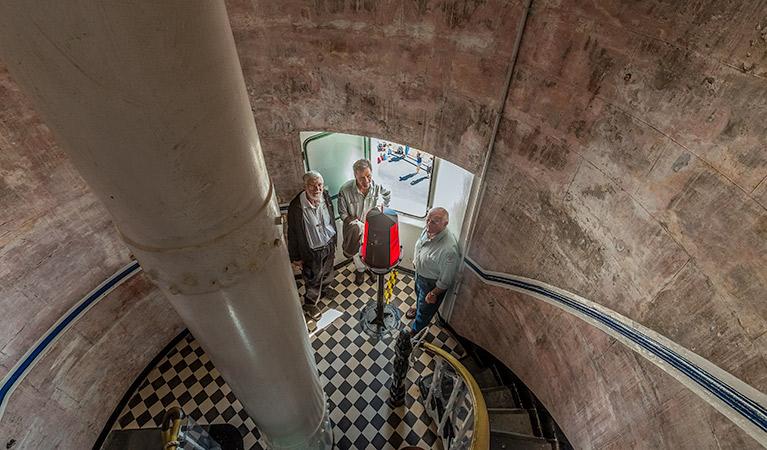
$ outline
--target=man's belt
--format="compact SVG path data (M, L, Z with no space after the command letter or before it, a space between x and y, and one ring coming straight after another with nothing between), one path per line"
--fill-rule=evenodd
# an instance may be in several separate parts
M322 250L326 248L331 244L332 240L332 239L333 238L329 239L327 243L322 246L316 248L312 248L311 251L315 251L314 252Z

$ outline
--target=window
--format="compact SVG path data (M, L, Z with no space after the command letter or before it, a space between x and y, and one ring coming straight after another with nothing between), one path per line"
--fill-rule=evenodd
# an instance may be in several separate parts
M373 138L371 142L371 153L373 165L373 175L376 180L392 191L391 208L403 213L418 217L424 217L427 211L434 157L426 152L412 148L408 146Z
M461 229L467 209L473 186L474 177L471 173L456 165L444 159L438 159L434 171L434 181L433 198L431 204L445 208L448 212L450 218L448 227L458 238L461 234Z
M322 174L325 184L337 207L336 197L342 184L353 178L352 164L359 159L366 158L372 162L373 179L392 191L391 208L401 213L421 218L425 216L429 206L434 205L445 207L450 213L450 227L461 227L471 188L473 176L468 172L453 164L435 157L428 152L385 140L345 134L320 132L300 132L307 170L316 170Z
M337 133L312 133L302 132L301 136L307 170L315 170L322 174L325 184L331 196L335 197L343 183L353 178L352 166L356 160L369 157L369 153L366 149L368 140L364 137Z

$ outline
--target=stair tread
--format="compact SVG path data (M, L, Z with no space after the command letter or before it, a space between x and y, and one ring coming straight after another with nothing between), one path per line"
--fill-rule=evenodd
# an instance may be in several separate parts
M487 387L499 386L500 384L497 379L495 374L496 370L491 367L485 367L481 366L469 355L459 358L459 361L472 375L480 386L481 387L486 387L482 385L487 384ZM490 383L483 383L487 378Z
M487 409L490 414L518 413L519 414L528 414L528 410L522 408L512 407L489 407Z
M529 435L495 430L491 429L490 446L491 450L502 449L527 450L552 450L552 446L546 439Z
M488 411L489 415L490 427L492 430L516 433L533 436L533 430L529 415L526 410L504 408L502 409L494 409Z
M493 370L491 368L483 369L477 373L469 371L481 389L487 388L498 387L503 386L499 384Z
M471 355L468 354L458 359L459 362L465 367L471 371L473 369L481 370L482 369Z
M496 387L487 389L482 389L482 394L488 408L505 407L515 407L516 403L512 391L505 386Z

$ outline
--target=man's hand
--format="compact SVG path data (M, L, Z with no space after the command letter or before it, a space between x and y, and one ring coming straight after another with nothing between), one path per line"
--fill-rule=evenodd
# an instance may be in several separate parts
M446 292L446 291L436 286L433 290L426 294L425 301L430 304L434 304L437 300L437 296L438 296Z
M301 271L302 271L303 267L303 265L302 261L298 260L300 261L293 261L292 264Z

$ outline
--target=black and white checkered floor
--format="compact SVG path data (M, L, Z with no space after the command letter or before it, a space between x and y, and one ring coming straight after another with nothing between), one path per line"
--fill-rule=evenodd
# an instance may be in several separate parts
M394 339L374 340L363 333L358 319L360 310L376 298L377 286L368 277L361 287L353 283L354 274L349 264L339 270L332 287L340 294L332 300L320 301L326 316L329 310L341 311L340 317L310 337L321 379L328 398L336 445L340 449L397 449L409 445L430 449L442 449L435 433L437 427L425 413L416 384L418 377L432 372L433 364L432 357L417 349L408 376L408 389L405 405L392 410L384 401L388 398L394 352ZM124 408L112 429L159 428L164 411L171 406L179 406L199 424L231 424L238 428L244 439L245 450L265 448L255 425L206 355L191 335L187 335L154 367ZM415 304L413 278L400 272L392 292L392 301L402 311L403 325L410 322L403 314ZM425 340L446 349L458 357L463 356L463 350L447 332L433 324Z

